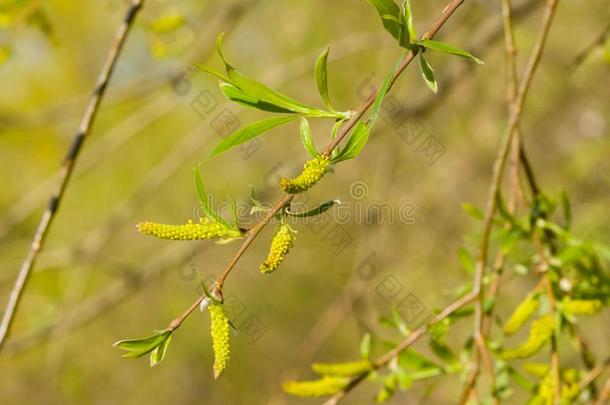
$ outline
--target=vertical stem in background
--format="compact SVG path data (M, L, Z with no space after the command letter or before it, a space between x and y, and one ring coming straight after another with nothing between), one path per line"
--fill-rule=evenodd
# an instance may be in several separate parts
M124 19L117 31L112 45L107 56L106 61L100 73L77 132L73 139L60 171L58 182L50 198L47 208L42 217L28 253L22 265L11 293L0 326L0 350L1 350L9 334L11 326L18 308L30 275L39 253L42 249L70 180L76 163L83 145L90 133L106 89L119 56L136 16L143 5L144 0L132 0L125 15Z
M489 355L483 335L483 281L487 264L492 224L497 208L497 197L513 138L519 126L523 106L526 99L535 73L539 64L556 8L557 0L547 0L544 12L541 31L531 53L511 112L507 130L496 160L494 164L492 180L488 194L479 249L479 253L476 264L473 291L477 296L475 304L475 310L473 330L475 344L471 362L471 369L461 399L462 404L466 403L471 396L475 389L481 358L487 361Z

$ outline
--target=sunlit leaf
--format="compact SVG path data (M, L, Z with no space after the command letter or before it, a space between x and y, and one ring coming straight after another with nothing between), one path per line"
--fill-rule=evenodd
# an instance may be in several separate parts
M268 131L273 128L291 121L297 118L296 116L289 116L285 117L275 117L261 120L245 126L234 132L225 138L218 144L214 148L205 159L208 160L217 156Z
M375 7L382 21L384 28L398 41L400 40L402 27L401 20L402 18L400 10L397 4L392 0L367 0L371 5Z
M287 215L294 217L303 218L316 216L321 214L325 212L331 208L335 205L340 203L340 200L334 199L325 202L309 210L301 212L292 212L288 210L286 212Z
M300 129L301 140L305 148L310 155L315 158L319 157L320 155L316 150L312 137L311 129L308 122L306 118L301 117L301 121L299 131Z
M200 205L204 212L206 216L210 219L223 224L230 228L230 225L222 217L215 213L214 208L209 204L208 194L204 187L203 180L200 173L198 166L194 166L193 171L194 181L197 195Z
M279 113L293 113L293 111L262 101L246 93L234 85L229 83L221 82L220 85L220 89L227 98L236 103L248 107L264 111Z
M160 343L150 354L150 366L152 367L156 365L161 362L164 358L166 354L168 347L172 337L170 333L167 338Z
M315 66L315 74L317 89L322 99L329 110L333 111L334 109L331 104L328 89L327 64L329 50L328 46L319 56L316 61Z
M417 44L429 49L441 52L458 56L468 59L477 63L478 64L484 65L484 62L474 56L470 52L452 46L445 43L433 40L425 39L417 42Z
M432 92L436 94L438 90L438 85L432 68L428 62L425 58L422 51L419 52L420 67L422 75L427 85L432 91Z
M359 121L353 131L346 145L337 156L331 159L331 163L335 163L354 158L359 155L362 150L368 141L370 132L369 127L366 123Z
M363 337L360 343L360 350L361 358L367 360L370 358L371 346L371 337L370 333L366 333Z

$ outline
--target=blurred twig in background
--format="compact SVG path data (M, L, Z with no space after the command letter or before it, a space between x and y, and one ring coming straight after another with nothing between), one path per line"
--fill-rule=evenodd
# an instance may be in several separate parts
M118 30L89 102L77 133L72 142L61 169L58 183L52 194L47 208L44 213L35 235L29 252L20 270L14 287L12 291L0 325L0 349L4 345L20 301L38 254L42 249L45 241L73 172L77 160L85 140L89 136L106 89L119 56L136 16L143 4L143 0L133 0L129 6L124 19Z

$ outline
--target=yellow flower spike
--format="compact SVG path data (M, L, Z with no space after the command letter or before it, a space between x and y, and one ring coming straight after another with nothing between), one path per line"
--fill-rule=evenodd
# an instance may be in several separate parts
M332 395L347 386L350 380L348 377L325 376L322 379L310 381L289 381L284 383L282 387L285 392L291 395L301 397L319 397Z
M562 301L562 308L564 312L568 315L592 315L596 313L601 309L602 305L601 300L582 300L576 299L574 300L567 298Z
M360 374L366 371L370 371L372 367L370 362L366 360L351 362L341 363L314 363L312 366L312 370L317 374L321 375L344 376L352 376Z
M551 337L555 329L555 321L551 315L547 315L534 321L532 324L527 341L523 343L516 348L503 351L502 356L504 359L527 358L538 352Z
M539 306L539 302L537 298L532 295L528 295L524 301L519 304L513 313L504 326L504 333L508 335L516 333L531 317L537 310Z
M207 219L202 218L199 223L195 223L190 219L186 224L176 225L164 224L149 222L145 222L141 223L136 226L139 231L144 234L153 236L164 239L175 240L189 240L212 239L228 239L241 237L242 233L237 229L230 228L223 224Z
M280 225L272 239L269 253L265 261L261 265L259 270L263 273L270 273L274 271L278 268L293 245L295 239L294 232L290 229L289 225L284 223Z
M213 303L208 306L211 319L211 333L214 356L214 363L213 367L215 379L219 378L229 362L230 356L230 327L228 318L222 304L218 303Z
M317 183L327 172L331 163L327 157L321 156L305 162L303 172L294 179L288 179L284 178L280 179L280 187L285 193L292 194L297 194L306 191Z

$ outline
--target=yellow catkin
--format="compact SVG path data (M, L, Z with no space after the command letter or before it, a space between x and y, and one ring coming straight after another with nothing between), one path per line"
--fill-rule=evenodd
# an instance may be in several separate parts
M312 370L317 374L321 375L344 376L352 376L360 374L367 371L371 369L371 363L365 359L361 361L350 362L342 363L314 363L312 366Z
M222 304L214 303L208 306L211 319L211 333L214 356L214 363L213 367L214 373L214 378L217 379L225 369L230 359L230 343L229 339L230 333L230 328L229 321Z
M553 378L551 373L548 373L543 379L540 383L536 395L529 403L531 405L552 405L554 396L555 386Z
M571 404L573 399L578 395L580 391L579 384L579 380L578 371L574 369L566 369L562 374L563 379L563 383L561 389L561 400L562 404Z
M517 348L505 350L502 354L503 359L527 358L538 352L550 338L552 336L555 326L555 322L551 314L535 320L532 324L527 341L518 346Z
M276 270L282 262L293 245L295 238L293 231L290 228L288 224L281 224L278 228L272 239L268 256L265 261L261 265L259 270L263 273L270 273Z
M576 299L574 300L567 298L562 301L562 307L564 312L568 315L592 315L596 313L601 309L602 305L601 300L582 300Z
M319 397L332 395L347 386L350 380L348 377L326 376L321 379L310 381L288 381L283 384L283 390L288 394L300 397Z
M504 326L504 333L508 335L516 333L532 316L537 310L539 306L539 301L535 296L529 295L524 301L519 304L510 317Z
M291 194L297 194L307 190L313 186L325 175L329 168L330 162L328 158L324 157L319 157L305 162L303 172L294 179L290 179L282 178L280 181L280 188L285 192Z
M211 239L229 239L243 236L239 230L227 227L223 224L202 218L199 223L194 223L191 219L185 224L178 225L162 224L150 222L144 222L137 225L137 229L142 233L164 239L175 240L188 240Z
M545 376L549 371L549 365L545 363L525 363L523 366L524 370L531 375L541 378Z

